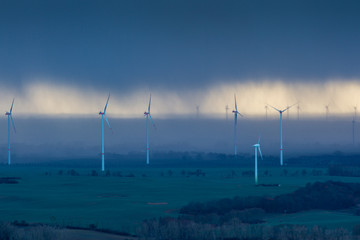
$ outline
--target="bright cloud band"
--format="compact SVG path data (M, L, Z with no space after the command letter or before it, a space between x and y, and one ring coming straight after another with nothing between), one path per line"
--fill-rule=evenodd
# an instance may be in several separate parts
M360 105L360 80L333 80L321 83L289 83L271 80L267 81L255 82L251 81L228 84L219 84L207 87L201 90L183 90L152 89L152 112L159 117L165 117L175 115L190 115L196 113L196 106L200 106L200 113L210 117L217 117L224 116L226 104L229 106L229 114L234 106L234 92L237 96L238 110L249 117L259 117L265 115L265 105L269 104L278 108L284 108L298 102L302 116L325 115L325 106L329 106L329 113L334 115L353 114L355 106ZM47 115L72 115L79 114L96 116L106 100L108 92L95 89L66 86L60 84L44 82L34 82L25 86L21 90L1 87L1 107L5 112L10 105L13 97L16 97L14 114L21 115L34 115L38 114ZM140 89L129 92L113 89L111 93L108 114L113 117L141 117L146 109L150 91L146 89ZM294 108L290 111L293 117L298 109Z

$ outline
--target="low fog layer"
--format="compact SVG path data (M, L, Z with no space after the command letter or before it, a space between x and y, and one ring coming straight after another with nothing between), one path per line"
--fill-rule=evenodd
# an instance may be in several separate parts
M20 118L16 119L17 134L11 134L12 152L18 159L32 157L36 162L36 157L63 158L78 158L83 157L96 158L101 152L101 117L97 118L65 118L61 119L53 118ZM219 153L233 154L234 144L234 125L233 116L229 115L229 119L211 119L202 118L184 119L155 119L156 129L150 125L150 149L157 152L180 151L214 152ZM298 120L288 119L284 113L283 129L284 153L285 158L292 156L332 153L339 150L345 153L360 153L360 124L356 124L355 144L352 144L352 119L316 119ZM113 128L114 134L105 125L105 152L125 154L131 152L143 152L145 158L146 142L146 119L116 119L108 118ZM255 120L243 118L238 119L238 152L251 155L254 151L252 145L256 143L261 134L261 147L264 155L278 155L280 139L279 132L279 119L261 120ZM0 160L5 163L7 158L7 120L3 117L0 123L1 129L0 147Z

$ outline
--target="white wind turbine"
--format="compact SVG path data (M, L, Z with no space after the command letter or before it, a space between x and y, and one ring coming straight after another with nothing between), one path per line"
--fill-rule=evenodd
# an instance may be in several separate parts
M258 143L254 145L253 146L255 150L255 185L259 184L258 183L258 168L257 155L257 151L259 151L261 159L263 159L260 147L260 136L258 142Z
M12 116L12 110L13 108L14 100L13 98L12 104L10 110L10 112L7 112L4 114L8 116L8 165L12 164L11 163L11 158L10 141L10 132L11 126L9 125L12 125L15 133L16 133L16 130Z
M355 126L356 122L357 110L357 106L354 106L354 114L352 122L352 140L354 146L355 143Z
M267 120L268 116L268 107L269 106L265 105L265 120Z
M326 120L328 120L329 114L329 104L327 105L325 105L325 114Z
M227 104L225 108L226 112L226 120L228 120L228 112L229 108Z
M357 106L354 106L354 119L356 122L357 118L356 120L357 116Z
M149 117L153 124L154 128L156 128L150 113L151 103L151 93L150 96L148 108L148 112L145 111L144 114L146 117L146 133L147 147L147 151L146 149L147 155L147 159L146 163L149 164L149 126L148 128Z
M352 143L354 146L355 142L355 126L356 120L355 122L355 117L353 117L352 124Z
M104 160L104 116L105 118L105 119L108 125L110 130L112 130L112 128L111 128L108 120L106 116L106 111L108 103L110 97L110 93L108 96L108 98L106 104L104 108L104 110L102 113L100 110L99 115L103 116L102 117L102 171L106 170L105 169Z
M299 120L299 114L301 109L299 104L298 103L297 110L297 120Z
M242 114L238 112L237 107L236 96L234 93L235 106L235 110L231 111L234 113L234 154L236 157L237 153L237 130L236 132L237 128L237 115L240 115L242 118L243 116Z
M282 114L293 106L297 104L292 104L294 105L289 106L286 108L282 110L280 110L270 105L268 106L272 107L272 108L280 113L280 164L282 167L283 163L283 152L282 135Z

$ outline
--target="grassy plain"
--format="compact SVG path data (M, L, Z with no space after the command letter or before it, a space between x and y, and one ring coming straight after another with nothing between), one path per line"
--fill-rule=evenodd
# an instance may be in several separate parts
M308 174L302 175L301 171L305 168L286 168L289 173L285 177L281 168L260 169L259 183L274 184L281 184L281 187L263 187L254 185L254 180L252 176L242 176L242 172L252 170L240 168L236 169L222 168L200 168L207 175L198 177L194 176L187 177L187 172L193 172L197 169L173 168L145 168L109 169L111 173L120 171L123 177L102 175L96 176L90 176L92 169L78 168L74 169L81 176L71 176L66 173L71 169L48 167L0 166L0 177L21 177L19 184L0 184L0 221L19 221L48 223L63 226L69 225L83 227L87 227L92 224L99 228L135 233L136 228L143 219L169 215L176 216L178 209L192 201L204 201L226 197L243 196L273 196L293 191L309 182L333 180L351 182L360 182L360 178L320 176L312 176L312 168L305 169ZM351 227L359 222L360 218L355 216L351 213L344 212L312 211L302 213L271 216L267 218L268 224L296 223L301 224L317 224L338 227L342 225ZM271 176L262 176L267 169ZM136 177L124 177L132 173ZM62 169L63 175L58 174ZM324 174L327 170L321 169ZM173 174L168 174L170 169ZM292 176L297 171L297 176ZM233 170L237 175L232 174Z

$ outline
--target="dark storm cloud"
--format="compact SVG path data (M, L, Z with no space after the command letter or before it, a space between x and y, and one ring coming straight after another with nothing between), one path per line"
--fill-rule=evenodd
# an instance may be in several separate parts
M260 78L302 79L355 78L359 77L360 43L360 4L356 1L207 1L0 1L0 73L1 81L9 81L19 84L35 78L44 77L74 84L99 86L103 88L120 87L125 89L151 85L167 87L198 87L221 80Z

